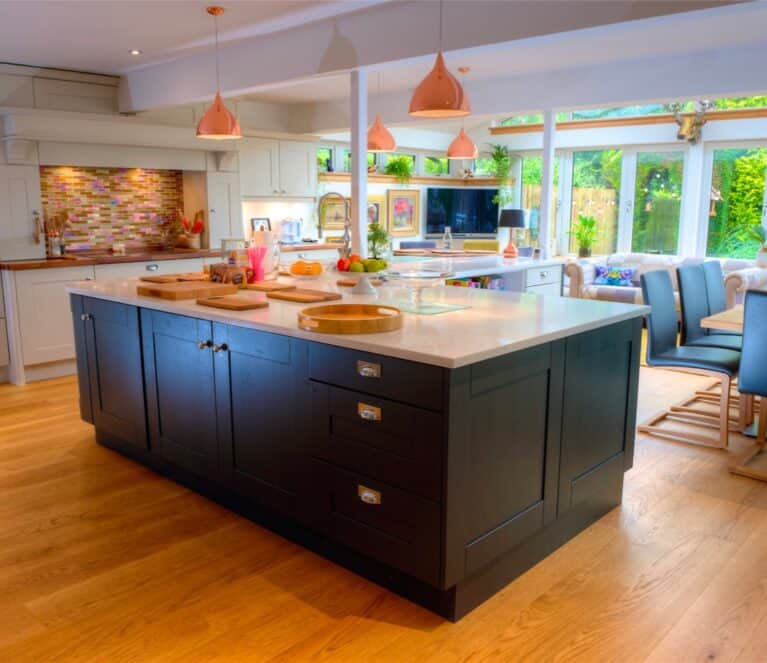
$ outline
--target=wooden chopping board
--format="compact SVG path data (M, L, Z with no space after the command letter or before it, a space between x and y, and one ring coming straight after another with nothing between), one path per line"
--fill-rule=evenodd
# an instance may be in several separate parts
M235 284L228 284L205 282L176 282L174 283L148 284L137 286L137 295L155 297L172 300L205 299L210 297L235 294L239 289Z
M197 299L196 303L199 305L229 310L240 311L264 308L269 307L269 302L262 300L257 300L250 297L245 297L238 295L227 295L223 296L201 299Z
M295 290L296 286L293 284L287 284L274 281L261 281L245 285L245 289L263 292L270 292L288 290Z
M325 301L329 301L342 299L342 294L327 291L304 289L294 289L296 290L270 292L266 294L268 298L301 303L313 303Z
M206 281L210 279L206 274L202 273L179 273L181 274L153 275L141 276L140 280L145 282L156 283L172 283L184 281Z

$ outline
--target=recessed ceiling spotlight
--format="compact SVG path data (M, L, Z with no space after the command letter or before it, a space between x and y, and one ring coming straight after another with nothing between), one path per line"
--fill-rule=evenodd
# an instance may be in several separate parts
M128 53L134 56L137 56L142 54L142 51L138 49L131 49Z

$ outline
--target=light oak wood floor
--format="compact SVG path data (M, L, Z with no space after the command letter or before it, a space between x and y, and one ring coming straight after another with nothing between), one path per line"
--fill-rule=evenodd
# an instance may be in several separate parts
M675 663L682 661L767 662L767 484L727 474L728 453L645 438L638 439L635 469L628 473L623 504L454 625L95 444L92 428L79 420L74 379L64 378L20 388L0 386L0 662L157 661L168 662L227 661L459 662L502 661L646 661ZM694 377L642 368L640 420L709 382ZM746 442L733 440L736 451Z

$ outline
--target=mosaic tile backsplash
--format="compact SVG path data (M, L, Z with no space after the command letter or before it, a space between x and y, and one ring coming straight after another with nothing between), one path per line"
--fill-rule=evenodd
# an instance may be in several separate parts
M47 224L66 217L67 221L64 240L67 250L108 249L116 242L124 242L127 249L141 249L159 246L163 243L165 226L175 218L178 209L183 208L183 171L173 170L40 166L43 214Z

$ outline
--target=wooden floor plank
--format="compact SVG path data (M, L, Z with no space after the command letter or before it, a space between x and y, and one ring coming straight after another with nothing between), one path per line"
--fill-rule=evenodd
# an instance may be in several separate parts
M457 624L452 624L95 444L92 428L79 420L75 380L63 378L22 387L0 386L0 660L23 663L99 661L111 663L160 661L164 663L291 661L458 663L485 661L651 661L655 663L714 660L765 663L767 643L767 484L728 474L729 453L639 436L634 469L627 473L623 505L566 544ZM648 416L711 382L707 379L642 368L639 416ZM750 443L734 434L733 450Z

